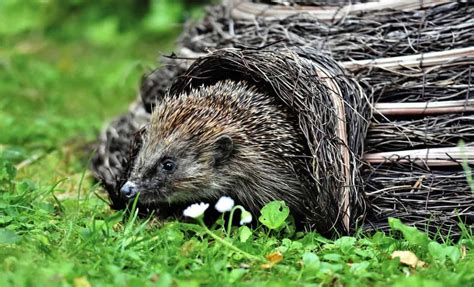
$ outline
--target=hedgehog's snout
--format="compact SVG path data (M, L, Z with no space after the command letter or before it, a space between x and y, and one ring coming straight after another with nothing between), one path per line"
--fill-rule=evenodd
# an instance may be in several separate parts
M138 191L136 184L130 181L128 181L121 187L120 191L123 196L128 199L131 199L135 197L137 193L137 189Z

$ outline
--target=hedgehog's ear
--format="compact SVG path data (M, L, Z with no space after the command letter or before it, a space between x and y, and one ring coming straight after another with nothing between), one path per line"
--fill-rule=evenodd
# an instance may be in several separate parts
M221 135L215 142L214 155L214 159L215 165L217 165L223 161L224 161L229 158L234 148L234 146L233 141L231 137L227 135Z

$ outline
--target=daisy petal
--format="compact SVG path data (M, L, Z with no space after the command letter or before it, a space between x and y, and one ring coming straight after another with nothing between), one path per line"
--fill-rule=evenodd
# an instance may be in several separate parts
M215 206L215 209L221 213L227 212L231 210L233 208L234 204L234 200L231 198L227 196L222 196L217 202Z
M202 216L209 206L209 205L210 204L201 202L202 203L197 203L193 204L188 207L183 211L183 215L188 217L197 218L201 216Z
M240 224L241 225L243 225L251 222L252 220L252 216L250 212L246 211L242 211L241 215Z

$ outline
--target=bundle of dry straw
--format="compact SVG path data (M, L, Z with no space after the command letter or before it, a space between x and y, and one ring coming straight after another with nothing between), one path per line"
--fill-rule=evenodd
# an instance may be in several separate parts
M133 157L128 157L128 145L135 132L145 124L155 102L168 95L169 88L174 92L186 87L227 77L251 79L254 83L265 83L264 87L285 102L298 115L315 163L321 169L312 169L317 192L323 194L317 213L331 209L331 221L339 231L346 232L361 227L366 230L387 230L387 217L393 216L434 233L441 231L457 237L460 233L459 222L466 223L472 230L474 221L474 196L467 183L463 167L474 164L474 95L471 77L474 64L473 4L443 1L378 1L340 6L332 4L322 8L319 1L257 1L227 0L224 5L210 8L205 18L197 23L188 25L182 35L176 55L163 59L164 65L145 77L140 92L140 98L127 114L113 121L102 135L100 148L94 160L93 169L102 180L116 208L123 207L123 201L116 195ZM293 65L283 66L273 63L282 57L288 60L288 53L292 54ZM318 91L318 101L314 101L309 91L316 91L320 86L325 92ZM460 138L467 143L462 151L456 146ZM319 182L324 171L330 175L326 182ZM331 138L320 150L316 143ZM365 131L369 117L371 123L366 137ZM330 130L323 130L328 122Z
M196 86L213 84L218 81L228 79L239 81L243 80L247 83L272 95L288 107L290 112L297 115L299 125L306 139L310 154L306 155L311 159L306 169L312 183L314 197L311 208L313 214L308 214L309 228L327 232L332 229L346 232L350 230L350 223L362 213L363 203L358 189L362 185L359 167L363 149L363 139L369 123L370 113L370 103L360 85L346 74L336 62L324 56L318 55L317 51L310 47L292 48L276 52L272 50L245 50L225 49L214 52L196 60L184 74L178 76L169 93L175 96Z

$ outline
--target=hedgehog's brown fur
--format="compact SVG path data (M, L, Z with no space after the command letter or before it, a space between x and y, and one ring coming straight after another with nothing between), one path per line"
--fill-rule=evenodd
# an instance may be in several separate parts
M274 200L284 200L290 207L295 215L304 214L305 200L310 198L308 193L310 189L304 180L308 176L303 174L303 167L306 163L303 137L295 119L290 117L283 106L275 102L273 98L261 93L241 82L223 81L211 86L197 88L186 94L166 98L155 107L140 150L133 165L129 180L136 184L140 193L139 202L144 205L179 204L201 201L213 202L223 195L230 196L256 214L265 203ZM159 169L160 162L169 157L176 163L176 169L173 174L165 173Z

